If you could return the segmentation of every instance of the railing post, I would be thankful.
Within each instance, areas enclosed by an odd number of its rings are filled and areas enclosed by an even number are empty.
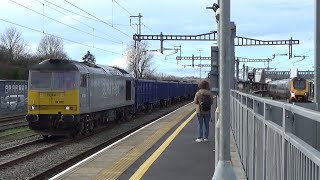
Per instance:
[[[216,118],[215,123],[216,123],[215,126],[215,166],[216,168],[219,160],[219,143],[220,139],[219,141],[220,135],[220,122],[218,116],[219,118],[219,112],[218,108],[216,108],[215,115],[215,120]]]
[[[263,177],[264,179],[262,180],[266,180],[266,168],[267,170],[266,164],[267,166],[266,161],[266,154],[268,146],[267,145],[267,132],[266,121],[271,121],[272,116],[271,112],[272,114],[272,106],[266,103],[265,102],[264,117],[264,122],[263,126],[264,124],[263,131],[263,146],[264,144],[263,153]]]
[[[286,109],[284,105],[283,110],[282,127],[284,133],[288,133],[287,132],[294,134],[295,130],[294,116],[293,113],[287,110]],[[282,168],[282,178],[285,180],[287,179],[287,172],[289,169],[289,171],[293,169],[287,167],[292,164],[285,163],[287,162],[288,144],[288,143],[284,137],[282,135]],[[289,174],[291,174],[290,172]]]

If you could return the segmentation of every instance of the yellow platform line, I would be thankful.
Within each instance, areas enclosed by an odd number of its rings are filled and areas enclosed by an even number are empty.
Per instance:
[[[142,177],[145,173],[150,167],[153,163],[164,151],[170,144],[181,131],[193,118],[195,116],[196,112],[194,112],[185,122],[181,124],[159,148],[143,163],[139,168],[130,178],[130,180],[137,180],[142,178]]]
[[[121,158],[116,162],[111,165],[112,166],[105,169],[100,172],[94,177],[91,179],[99,180],[112,179],[116,179],[132,164],[163,136],[165,134],[184,117],[189,113],[193,111],[194,111],[194,107],[191,106],[186,109],[184,113],[179,115],[173,120],[165,123],[164,127],[158,130],[146,139],[143,142],[136,146],[128,152]]]

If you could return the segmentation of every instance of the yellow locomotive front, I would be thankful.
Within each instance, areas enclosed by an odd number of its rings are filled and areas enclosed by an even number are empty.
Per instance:
[[[44,135],[48,134],[52,135],[52,131],[58,134],[64,134],[63,131],[67,133],[74,131],[77,123],[77,118],[79,114],[79,75],[75,68],[69,68],[73,66],[63,64],[67,62],[57,64],[52,60],[48,60],[41,65],[34,68],[30,69],[29,74],[28,107],[28,114],[25,116],[30,128]]]
[[[309,90],[308,81],[306,79],[298,77],[294,77],[290,82],[290,100],[294,102],[307,102],[308,100],[309,94]]]

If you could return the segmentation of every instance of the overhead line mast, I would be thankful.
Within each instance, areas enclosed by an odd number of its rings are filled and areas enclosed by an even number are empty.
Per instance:
[[[141,35],[141,27],[142,23],[141,25],[141,19],[143,16],[142,16],[140,12],[138,16],[130,16],[130,26],[132,21],[131,22],[131,18],[136,17],[140,18],[139,19],[138,28],[139,26],[138,30],[138,34]]]
[[[163,35],[162,31],[159,35],[145,35],[137,34],[133,35],[133,39],[136,41],[147,40],[160,40],[160,52],[163,53],[163,41],[171,41],[169,40],[178,41],[217,41],[217,31],[210,31],[212,32],[196,35]],[[291,38],[288,40],[261,40],[250,38],[243,37],[239,36],[235,36],[234,43],[235,46],[255,46],[276,45],[289,45],[289,59],[292,58],[292,45],[296,45],[299,44],[299,40],[294,40]]]

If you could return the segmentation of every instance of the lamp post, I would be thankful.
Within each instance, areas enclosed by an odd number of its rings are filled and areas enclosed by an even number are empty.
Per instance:
[[[314,78],[315,85],[314,86],[314,100],[317,104],[318,105],[318,109],[319,111],[320,95],[320,67],[319,69],[320,65],[320,28],[320,2],[317,0],[315,0],[315,32],[314,30],[315,38],[315,46],[314,65],[315,69]]]

